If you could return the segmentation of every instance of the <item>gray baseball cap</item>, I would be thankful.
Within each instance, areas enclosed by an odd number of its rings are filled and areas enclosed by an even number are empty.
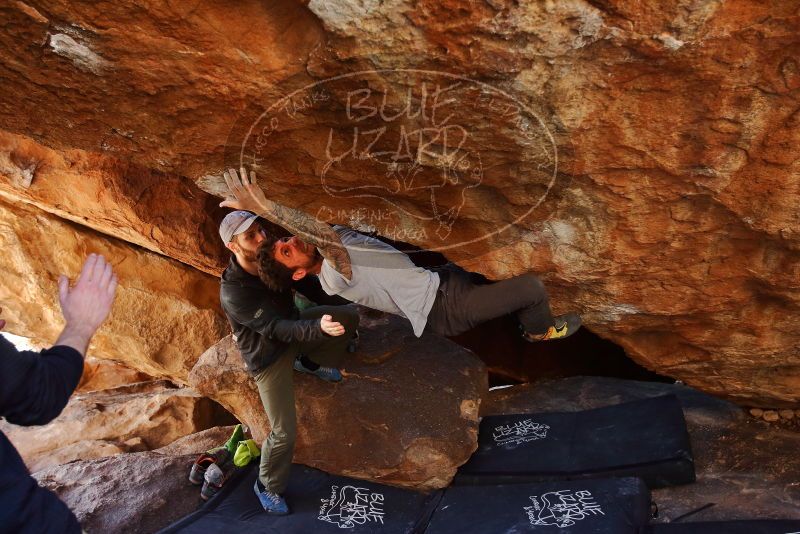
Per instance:
[[[259,216],[247,211],[239,210],[230,213],[224,218],[220,225],[219,230],[220,236],[225,244],[229,243],[235,235],[245,232]]]

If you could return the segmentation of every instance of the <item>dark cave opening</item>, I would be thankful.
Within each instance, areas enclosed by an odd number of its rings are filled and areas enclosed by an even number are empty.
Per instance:
[[[599,336],[584,326],[571,337],[561,340],[533,343],[526,342],[520,335],[515,317],[505,316],[485,323],[479,327],[451,339],[476,353],[488,367],[490,387],[531,382],[573,376],[603,376],[643,381],[670,382],[674,379],[657,374],[641,366],[628,357],[622,347]]]

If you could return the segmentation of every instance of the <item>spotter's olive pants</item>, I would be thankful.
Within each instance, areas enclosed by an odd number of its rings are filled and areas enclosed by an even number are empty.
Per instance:
[[[351,306],[318,306],[301,311],[300,319],[313,319],[328,314],[345,327],[345,334],[334,337],[327,336],[316,341],[291,343],[284,353],[274,362],[256,374],[254,378],[272,430],[262,445],[259,478],[261,482],[268,490],[280,494],[287,487],[296,436],[296,414],[293,381],[293,363],[298,354],[304,354],[319,364],[329,366],[339,366],[343,357],[346,353],[348,342],[355,333],[359,320],[356,310]]]

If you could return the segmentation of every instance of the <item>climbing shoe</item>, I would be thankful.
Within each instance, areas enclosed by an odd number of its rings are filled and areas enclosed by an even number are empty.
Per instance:
[[[298,357],[294,362],[294,368],[296,371],[314,375],[323,380],[330,382],[338,382],[342,380],[341,372],[338,369],[329,367],[319,366],[317,370],[313,371],[304,366]]]
[[[208,467],[204,474],[204,481],[201,490],[201,499],[208,500],[221,490],[223,486],[233,473],[234,469],[231,463],[222,464],[214,463]]]
[[[192,466],[189,475],[189,481],[195,485],[199,485],[203,483],[205,473],[210,466],[217,463],[226,463],[232,458],[232,454],[224,447],[217,447],[199,455],[197,459]]]
[[[523,332],[523,338],[528,341],[533,342],[563,339],[575,333],[581,327],[581,318],[577,313],[571,312],[566,314],[554,317],[554,326],[550,326],[546,332],[539,334],[535,334],[528,332]]]
[[[287,503],[279,494],[269,491],[256,479],[254,486],[254,490],[262,506],[267,513],[275,515],[286,515],[290,513]]]

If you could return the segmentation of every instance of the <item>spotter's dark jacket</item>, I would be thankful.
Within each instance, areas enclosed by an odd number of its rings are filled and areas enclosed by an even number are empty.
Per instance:
[[[83,358],[75,349],[65,346],[56,346],[38,353],[27,351],[18,351],[13,344],[0,335],[0,415],[10,423],[25,426],[46,424],[59,415],[79,382],[83,369]],[[75,516],[55,494],[39,486],[29,473],[17,451],[5,435],[0,431],[0,533],[81,533],[81,528]]]
[[[299,311],[294,302],[292,291],[276,292],[268,289],[259,278],[246,272],[232,255],[229,265],[223,273],[220,289],[221,305],[229,321],[238,346],[249,371],[256,374],[275,361],[292,342],[316,340],[327,336],[320,328],[319,319],[299,320]],[[318,305],[341,305],[350,302],[340,297],[330,296],[324,292],[315,276],[307,276],[293,284],[294,289]]]

